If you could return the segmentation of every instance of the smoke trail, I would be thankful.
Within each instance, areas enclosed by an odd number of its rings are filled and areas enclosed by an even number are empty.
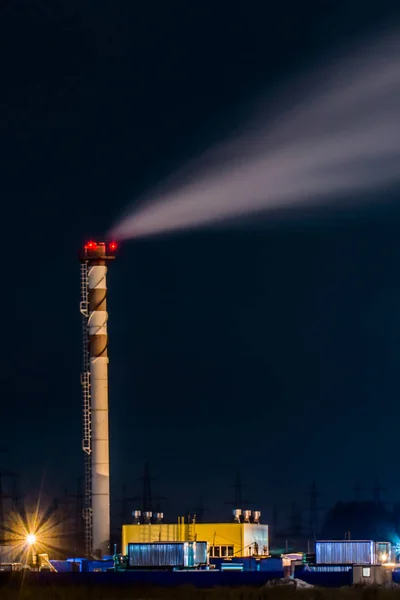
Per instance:
[[[400,181],[400,36],[396,34],[377,44],[372,45],[316,75],[306,85],[311,92],[300,100],[281,122],[270,125],[267,118],[259,117],[244,133],[208,152],[192,166],[164,183],[158,191],[141,200],[140,204],[131,208],[112,231],[112,236],[123,239],[197,227],[254,213],[299,205],[319,204],[343,196]]]

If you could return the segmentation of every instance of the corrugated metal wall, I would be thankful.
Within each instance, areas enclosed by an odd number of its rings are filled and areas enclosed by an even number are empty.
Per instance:
[[[316,544],[316,564],[323,564],[371,564],[376,563],[375,548],[375,543],[372,541],[318,541]]]
[[[185,566],[184,543],[177,543],[145,544],[128,544],[128,563],[130,567],[181,567]]]

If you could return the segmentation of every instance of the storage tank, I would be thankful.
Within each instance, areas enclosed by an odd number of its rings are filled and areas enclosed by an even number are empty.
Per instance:
[[[208,542],[154,542],[152,543],[128,543],[128,568],[157,569],[191,568],[195,568],[201,565],[208,564]]]
[[[371,540],[361,541],[354,540],[334,541],[316,541],[316,564],[319,565],[352,565],[356,564],[361,565],[375,565],[388,561],[383,559],[383,554],[380,550],[382,543],[377,543]],[[386,542],[387,552],[387,557],[390,557],[390,544]]]

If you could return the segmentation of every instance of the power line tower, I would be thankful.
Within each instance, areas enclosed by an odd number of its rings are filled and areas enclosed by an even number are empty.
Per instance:
[[[138,501],[138,497],[131,497],[128,495],[126,482],[122,486],[122,493],[121,498],[117,501],[121,506],[119,516],[121,520],[121,525],[125,524],[128,517],[129,509],[128,510],[129,503]]]
[[[1,544],[4,544],[6,540],[7,527],[6,526],[6,514],[4,502],[6,500],[12,500],[12,494],[5,491],[3,483],[5,478],[6,479],[15,477],[15,474],[9,471],[0,472],[0,540]]]
[[[296,502],[292,502],[291,506],[290,523],[290,534],[295,538],[300,537],[302,533],[303,526],[302,525],[302,514]]]
[[[368,491],[372,491],[373,498],[373,502],[377,505],[385,504],[383,503],[381,497],[381,493],[387,491],[386,488],[381,487],[380,483],[379,476],[376,476],[374,486]]]
[[[238,471],[236,474],[235,482],[233,485],[235,491],[234,492],[234,501],[237,507],[243,508],[243,499],[242,495],[243,485],[241,481],[240,473]]]
[[[205,514],[209,512],[209,508],[204,506],[203,496],[201,494],[199,495],[198,506],[194,509],[194,513],[196,517],[196,521],[203,522],[205,515]]]
[[[150,475],[149,463],[146,461],[144,466],[144,470],[143,475],[138,478],[142,483],[142,496],[137,496],[128,500],[141,501],[141,508],[142,512],[153,512],[156,504],[158,510],[160,506],[160,501],[164,501],[166,498],[162,496],[153,496],[152,491],[152,487],[151,482],[157,480]]]
[[[319,498],[320,496],[317,489],[316,481],[314,479],[311,486],[310,494],[310,498],[309,511],[310,514],[309,525],[310,536],[311,535],[313,539],[316,539],[319,532],[319,513],[325,509],[319,505]]]
[[[128,500],[127,491],[127,487],[126,483],[123,483],[122,488],[122,494],[121,498],[119,502],[121,504],[120,513],[121,524],[124,524],[127,514],[127,507],[129,499]]]
[[[79,476],[77,479],[77,484],[75,493],[70,493],[66,492],[68,499],[71,499],[71,501],[68,505],[68,513],[70,505],[74,505],[74,511],[75,513],[74,520],[75,540],[76,546],[80,548],[83,541],[82,538],[84,526],[83,515],[84,497],[84,493],[82,485],[82,480]],[[72,510],[70,516],[72,520]]]
[[[22,510],[22,501],[25,497],[25,495],[21,492],[19,483],[19,479],[18,475],[15,475],[13,479],[12,494],[12,508],[14,512],[20,513]]]
[[[142,492],[142,512],[153,512],[153,505],[152,490],[151,481],[154,481],[154,478],[150,476],[150,471],[148,462],[146,460],[143,475],[138,478],[141,480],[143,485]]]
[[[374,503],[379,504],[383,503],[381,499],[381,493],[387,491],[385,487],[380,486],[379,478],[377,476],[373,492],[374,494]]]
[[[278,524],[279,520],[278,513],[277,505],[275,504],[274,503],[273,510],[272,519],[273,533],[273,537],[276,539],[278,532]]]
[[[74,523],[73,510],[75,503],[74,499],[74,495],[69,493],[68,488],[65,488],[63,496],[56,498],[53,506],[49,509],[54,515],[55,511],[57,514],[57,518],[59,521],[60,530],[60,534],[65,540],[71,536],[72,523]]]
[[[234,508],[241,509],[246,508],[253,503],[243,499],[243,494],[242,494],[244,486],[241,480],[240,472],[236,472],[235,480],[232,486],[234,489],[234,494],[233,501],[228,502],[224,503],[231,506]]]

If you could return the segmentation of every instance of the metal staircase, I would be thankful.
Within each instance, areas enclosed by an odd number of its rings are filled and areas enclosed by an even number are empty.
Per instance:
[[[84,506],[83,511],[85,552],[87,557],[91,557],[93,544],[92,525],[92,484],[91,461],[91,405],[90,382],[90,357],[89,352],[88,319],[89,315],[88,306],[88,265],[87,261],[81,262],[80,283],[81,298],[80,305],[80,311],[82,315],[82,333],[83,355],[83,370],[81,376],[81,380],[83,400],[83,431],[82,448],[85,454]]]

